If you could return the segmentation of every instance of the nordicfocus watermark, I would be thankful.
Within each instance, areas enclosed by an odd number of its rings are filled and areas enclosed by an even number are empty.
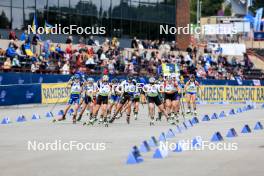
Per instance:
[[[160,35],[166,34],[167,36],[168,34],[173,35],[178,34],[193,35],[210,34],[229,34],[233,35],[238,33],[238,31],[236,28],[236,27],[231,28],[227,28],[222,26],[220,26],[216,28],[210,27],[205,25],[201,27],[196,26],[192,24],[188,24],[187,26],[181,27],[177,27],[166,25],[160,25],[160,31],[159,29]]]
[[[159,147],[164,150],[177,151],[200,151],[204,150],[217,151],[237,151],[238,149],[238,143],[224,143],[218,142],[220,143],[214,143],[209,141],[205,141],[200,138],[202,137],[197,137],[196,139],[196,143],[193,142],[193,140],[182,140],[177,143],[169,143],[168,141],[162,142],[160,142],[160,146]]]
[[[52,26],[46,27],[48,26],[42,27],[38,27],[36,30],[36,26],[34,26],[28,25],[27,30],[28,34],[54,34],[58,35],[62,34],[69,35],[76,34],[80,35],[84,34],[91,35],[102,35],[106,34],[106,27],[100,26],[101,27],[96,26],[86,27],[82,27],[75,25],[63,26],[60,24],[54,24],[56,25]]]
[[[114,93],[116,92],[121,94],[122,92],[126,92],[135,93],[144,91],[142,92],[146,93],[159,92],[164,92],[168,91],[169,93],[169,90],[166,90],[165,86],[163,84],[161,85],[155,84],[153,85],[149,84],[137,83],[133,85],[129,84],[123,84],[109,85],[105,85],[100,87],[99,85],[94,86],[94,91],[99,90],[99,92],[110,92]]]
[[[35,141],[28,141],[27,144],[27,150],[30,151],[102,151],[106,150],[106,143],[100,142],[101,143],[85,142],[79,142],[74,140],[70,141],[64,142],[60,140],[56,140],[49,142],[44,142],[33,140]]]

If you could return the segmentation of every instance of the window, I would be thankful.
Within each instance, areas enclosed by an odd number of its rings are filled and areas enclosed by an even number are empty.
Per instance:
[[[36,0],[36,8],[37,10],[41,10],[46,9],[48,0]]]
[[[35,0],[24,0],[24,7],[27,8],[34,8],[35,10],[36,5],[35,4]]]
[[[23,9],[21,8],[12,8],[12,19],[13,17],[12,25],[12,29],[22,29],[23,27]]]
[[[16,7],[23,8],[23,0],[12,0],[12,7]]]
[[[11,6],[11,0],[1,0],[0,2],[0,6]]]

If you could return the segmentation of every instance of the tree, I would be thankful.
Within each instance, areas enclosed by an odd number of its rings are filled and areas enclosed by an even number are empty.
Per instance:
[[[202,3],[202,16],[216,16],[218,12],[222,7],[222,5],[224,1],[225,0],[203,0]]]
[[[231,4],[227,5],[229,6],[226,6],[224,13],[225,16],[231,16],[232,14],[231,8]]]
[[[224,0],[200,0],[202,3],[202,16],[216,16],[218,12],[222,7]],[[196,23],[197,6],[197,0],[190,0],[191,16],[191,21],[192,23]]]
[[[253,12],[254,12],[258,9],[262,7],[264,7],[264,1],[262,0],[253,0],[253,4],[251,8],[250,6],[250,10]]]
[[[4,11],[3,10],[0,16],[0,28],[9,28],[10,27],[10,23]]]

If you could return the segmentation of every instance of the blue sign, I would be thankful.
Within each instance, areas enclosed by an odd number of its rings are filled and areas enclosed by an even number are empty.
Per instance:
[[[24,104],[41,103],[41,84],[33,84],[29,85],[16,85],[0,86],[0,106],[11,105]]]
[[[254,32],[254,40],[257,41],[264,41],[264,32]]]

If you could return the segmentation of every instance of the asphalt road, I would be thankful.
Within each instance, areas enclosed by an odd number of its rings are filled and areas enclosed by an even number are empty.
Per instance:
[[[133,165],[127,165],[126,160],[129,153],[134,145],[139,146],[143,140],[150,139],[151,136],[159,136],[161,132],[167,132],[170,128],[175,129],[175,126],[170,126],[164,121],[155,124],[155,126],[149,126],[149,120],[147,114],[147,107],[140,107],[139,120],[136,121],[132,120],[131,124],[127,125],[124,118],[117,121],[112,125],[107,128],[100,125],[90,127],[79,124],[73,125],[69,119],[65,122],[53,123],[45,117],[45,113],[51,109],[52,105],[47,106],[31,105],[26,106],[0,107],[0,118],[9,117],[13,123],[6,125],[0,125],[0,176],[56,176],[60,175],[67,176],[77,175],[94,176],[130,176],[134,175],[141,176],[162,176],[180,175],[183,176],[213,176],[232,175],[247,176],[251,175],[258,176],[264,176],[264,171],[263,167],[264,159],[264,130],[260,131],[252,131],[252,133],[242,134],[241,129],[247,123],[252,129],[258,120],[264,124],[264,110],[258,104],[256,109],[252,110],[222,119],[212,120],[208,122],[202,122],[180,134],[176,134],[175,138],[169,139],[169,143],[174,143],[180,140],[190,140],[197,136],[201,136],[204,141],[210,141],[212,134],[217,131],[221,132],[224,137],[224,144],[228,145],[233,144],[237,145],[237,150],[233,151],[222,150],[210,150],[209,148],[199,151],[185,151],[178,153],[170,151],[167,157],[163,159],[153,159],[152,157],[154,150],[142,154],[144,162]],[[71,151],[59,150],[41,150],[35,151],[27,149],[29,142],[33,143],[35,141],[38,145],[43,144],[61,141],[61,143],[68,143],[72,141],[83,144],[88,144],[93,147],[93,150],[83,150],[79,151],[75,149]],[[219,113],[223,110],[227,112],[232,108],[241,107],[245,105],[198,105],[199,119],[205,114]],[[235,128],[238,133],[238,137],[228,139],[225,136],[229,128]],[[16,117],[22,113],[27,118],[27,122],[15,122]],[[35,112],[42,117],[40,120],[29,120]],[[56,114],[63,106],[59,105],[52,111]]]

